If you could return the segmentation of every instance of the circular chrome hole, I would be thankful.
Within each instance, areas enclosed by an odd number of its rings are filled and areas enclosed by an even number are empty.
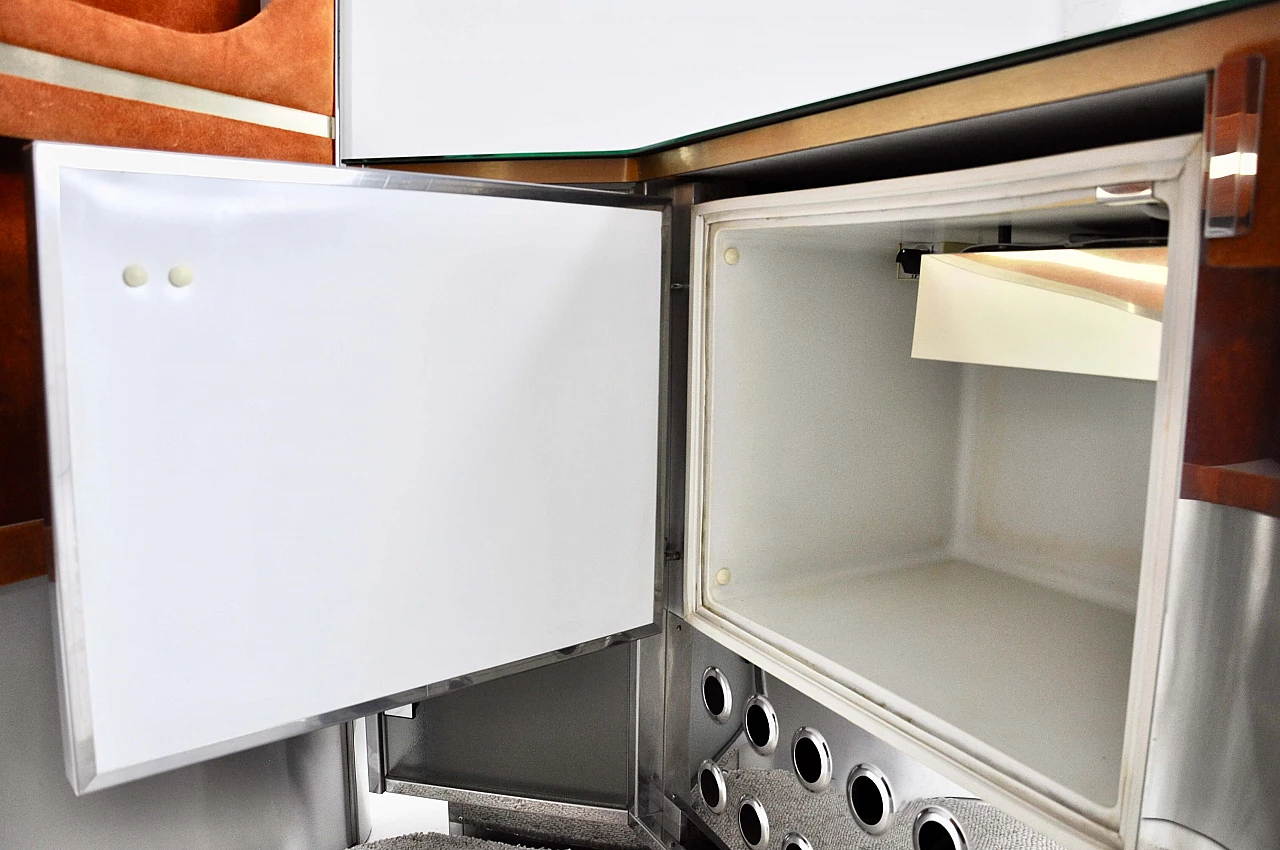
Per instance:
[[[733,700],[731,687],[727,679],[717,667],[709,667],[704,673],[702,679],[702,694],[704,706],[713,719],[719,723],[724,723],[731,716]]]
[[[740,799],[738,816],[740,831],[744,842],[754,850],[765,847],[768,843],[769,837],[769,828],[768,817],[763,806],[758,799],[750,796],[745,796]]]
[[[847,794],[850,810],[855,820],[863,830],[872,835],[880,835],[887,831],[892,824],[895,806],[891,787],[886,776],[874,765],[864,763],[856,766],[850,774],[847,787]]]
[[[800,833],[792,831],[788,833],[783,839],[781,845],[781,850],[813,850],[812,846],[808,839]]]
[[[832,778],[832,760],[829,747],[822,734],[809,727],[801,727],[792,739],[792,760],[795,773],[801,784],[811,792],[821,792],[827,788]]]
[[[780,735],[777,715],[771,703],[764,696],[754,695],[746,702],[743,717],[743,724],[747,739],[754,749],[762,755],[770,755],[776,749]]]
[[[961,827],[952,814],[945,809],[935,806],[928,806],[919,813],[914,821],[912,834],[914,850],[968,850],[968,845]]]
[[[717,814],[723,813],[727,806],[727,788],[723,773],[718,765],[710,760],[704,760],[699,768],[698,777],[698,786],[701,798],[709,810]]]

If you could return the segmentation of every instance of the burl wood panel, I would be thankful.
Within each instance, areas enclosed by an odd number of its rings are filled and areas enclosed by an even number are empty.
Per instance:
[[[1204,266],[1200,271],[1188,412],[1182,496],[1189,498],[1246,508],[1280,516],[1280,478],[1218,467],[1280,457],[1280,269],[1229,269]]]
[[[1185,498],[1246,509],[1280,518],[1280,478],[1219,467],[1210,467],[1187,463],[1183,465],[1183,477],[1182,494]]]
[[[1274,269],[1244,270],[1203,267],[1199,276],[1185,455],[1186,462],[1211,466],[1240,463],[1273,456],[1277,445],[1277,410],[1280,406],[1280,275]]]
[[[1222,267],[1280,267],[1280,42],[1271,42],[1247,46],[1233,54],[1261,53],[1267,58],[1256,181],[1255,217],[1251,232],[1239,237],[1209,240],[1207,254],[1208,265]]]
[[[333,0],[275,0],[247,23],[222,32],[183,32],[70,0],[4,0],[0,5],[0,41],[147,76],[328,115],[333,115],[334,15]],[[170,5],[164,0],[116,0],[110,5],[140,14],[153,4],[158,8]],[[182,6],[194,0],[182,0],[174,5]]]
[[[36,293],[29,275],[25,179],[15,143],[0,145],[0,585],[37,576],[45,572],[45,521],[48,498],[40,345]]]
[[[35,291],[28,273],[27,223],[25,178],[22,173],[6,169],[0,173],[0,526],[41,519],[45,516],[47,497],[47,468],[44,437],[42,380],[40,366],[41,352]]]
[[[47,574],[46,565],[49,561],[48,555],[50,544],[48,526],[39,520],[15,525],[0,526],[0,586]]]
[[[0,136],[179,151],[208,154],[329,164],[333,163],[333,142],[329,139],[201,114],[0,75]]]
[[[224,31],[247,22],[257,15],[261,9],[261,0],[78,0],[80,3],[127,17],[178,31],[203,33]]]

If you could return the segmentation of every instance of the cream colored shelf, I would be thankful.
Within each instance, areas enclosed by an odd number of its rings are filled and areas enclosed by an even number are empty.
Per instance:
[[[986,568],[959,561],[948,561],[809,584],[799,583],[784,591],[720,601],[727,608],[866,678],[1101,805],[1112,805],[1117,797],[1134,623],[1133,615]]]

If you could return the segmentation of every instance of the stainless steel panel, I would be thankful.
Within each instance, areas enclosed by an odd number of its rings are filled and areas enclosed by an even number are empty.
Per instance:
[[[621,645],[420,701],[412,719],[383,715],[386,768],[388,780],[625,810],[630,802],[632,778],[631,701],[631,645]]]
[[[750,850],[739,829],[737,811],[744,797],[758,799],[769,817],[775,838],[769,846],[779,847],[777,836],[800,835],[815,847],[909,848],[916,818],[938,807],[952,813],[972,846],[992,850],[1059,850],[1058,844],[975,797],[971,793],[750,664],[674,616],[668,617],[669,666],[685,683],[668,682],[668,759],[667,792],[686,818],[722,850]],[[807,731],[822,735],[829,755],[829,782],[815,791],[797,777],[790,744]],[[718,723],[702,705],[698,689],[704,669],[714,664],[735,681],[736,723]],[[779,744],[764,754],[750,744],[743,728],[744,706],[756,697],[764,697],[776,712]],[[854,776],[868,777],[882,786],[882,811],[871,824],[861,822],[853,813],[848,789]],[[697,773],[706,760],[720,767],[727,805],[720,814],[706,804],[699,789]],[[687,717],[687,729],[671,724]],[[698,842],[687,832],[686,847]]]
[[[75,797],[65,777],[55,680],[49,584],[42,578],[0,589],[0,778],[0,846],[8,850],[81,850],[134,850],[179,846],[193,850],[338,850],[355,841],[348,820],[352,798],[348,793],[345,726],[325,729],[83,797]]]
[[[1176,823],[1230,850],[1274,850],[1280,840],[1280,519],[1234,508],[1182,499],[1177,508],[1172,565],[1163,630],[1143,819]],[[1164,842],[1168,829],[1144,824],[1142,835],[1147,846],[1178,850],[1184,845]]]
[[[387,784],[388,792],[445,801],[454,804],[497,810],[513,810],[525,815],[595,824],[620,826],[628,823],[628,814],[625,810],[609,807],[587,805],[484,792],[391,779]]]

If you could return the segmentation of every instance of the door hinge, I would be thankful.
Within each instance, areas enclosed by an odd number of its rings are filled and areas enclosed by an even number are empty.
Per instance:
[[[1122,206],[1153,203],[1157,201],[1154,195],[1154,184],[1149,181],[1100,186],[1096,187],[1096,201],[1109,206]]]

